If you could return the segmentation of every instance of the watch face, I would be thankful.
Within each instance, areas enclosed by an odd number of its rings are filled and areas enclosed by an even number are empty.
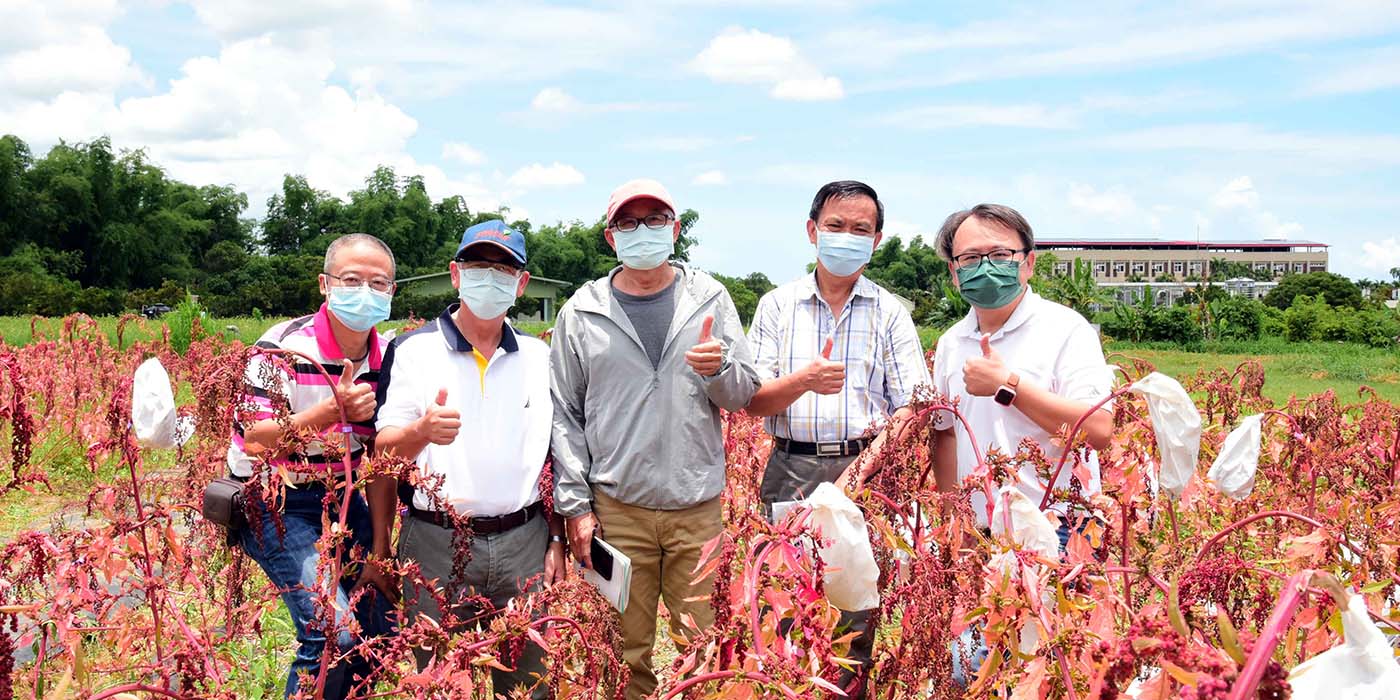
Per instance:
[[[1004,406],[1010,405],[1014,399],[1016,395],[1015,391],[1005,386],[999,388],[994,396],[994,400],[998,403]]]

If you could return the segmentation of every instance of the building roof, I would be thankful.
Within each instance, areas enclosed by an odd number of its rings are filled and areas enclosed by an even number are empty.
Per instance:
[[[1258,250],[1262,249],[1329,248],[1328,244],[1314,241],[1290,239],[1216,240],[1173,240],[1150,238],[1047,239],[1041,238],[1036,240],[1036,249],[1062,249],[1071,248],[1094,249],[1118,249],[1123,248],[1146,249],[1187,249],[1194,250],[1247,249]]]

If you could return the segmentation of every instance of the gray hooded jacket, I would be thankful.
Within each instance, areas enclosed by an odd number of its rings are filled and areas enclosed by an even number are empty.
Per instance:
[[[675,315],[668,331],[659,366],[654,368],[629,318],[611,293],[611,279],[621,268],[580,288],[559,312],[551,341],[551,390],[555,407],[551,447],[554,459],[555,511],[568,518],[591,511],[592,487],[630,505],[673,511],[707,501],[723,491],[725,460],[720,408],[735,411],[745,408],[760,385],[737,311],[722,284],[703,272],[672,261],[678,272]],[[713,377],[701,377],[685,362],[685,353],[698,342],[703,319],[714,315],[712,334],[726,346],[724,366]]]

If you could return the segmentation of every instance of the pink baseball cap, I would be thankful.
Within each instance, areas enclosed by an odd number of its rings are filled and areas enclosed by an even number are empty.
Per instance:
[[[658,200],[671,209],[675,214],[676,208],[670,194],[662,184],[652,179],[641,178],[628,181],[613,191],[610,197],[606,214],[606,224],[610,225],[618,210],[630,202],[638,199],[649,198]]]

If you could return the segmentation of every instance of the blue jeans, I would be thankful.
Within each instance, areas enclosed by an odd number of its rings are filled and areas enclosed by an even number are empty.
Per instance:
[[[299,645],[286,682],[285,694],[289,697],[298,690],[301,676],[306,673],[309,685],[319,671],[327,634],[316,624],[318,591],[325,589],[318,580],[319,556],[315,547],[322,533],[323,500],[327,490],[320,483],[285,489],[282,516],[285,534],[280,538],[271,514],[259,517],[240,533],[241,545],[250,558],[257,562],[280,592],[293,620]],[[391,605],[385,596],[376,591],[363,597],[354,613],[366,638],[390,633],[389,613]],[[369,665],[356,655],[328,670],[324,697],[328,700],[343,700],[349,695],[355,676],[366,677],[369,671]],[[345,547],[347,562],[350,547],[358,543],[368,552],[373,541],[368,506],[357,491],[351,497],[347,523],[351,536]],[[337,646],[342,653],[354,648],[356,641],[347,628],[349,600],[348,592],[355,580],[343,578],[335,588],[335,625]],[[340,497],[337,493],[335,510],[339,507]],[[338,517],[333,509],[331,519]]]
[[[961,634],[958,640],[951,644],[952,657],[952,681],[965,689],[972,677],[976,675],[990,653],[982,639],[975,636],[971,627]],[[1063,518],[1057,530],[1060,551],[1065,552],[1072,530],[1067,518]],[[962,650],[967,650],[968,668],[964,669],[961,654]]]

